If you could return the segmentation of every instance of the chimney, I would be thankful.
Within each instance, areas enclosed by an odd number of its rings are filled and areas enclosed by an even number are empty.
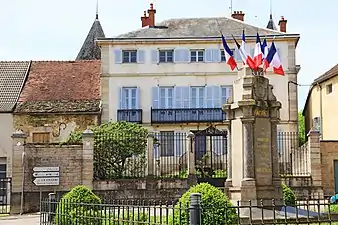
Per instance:
[[[286,32],[286,28],[287,20],[286,21],[282,15],[280,22],[279,20],[279,24],[278,24],[280,27],[280,31],[282,32]]]
[[[150,4],[150,9],[148,10],[149,18],[149,24],[148,22],[149,27],[154,27],[155,25],[155,15],[156,11],[153,6],[153,3]]]
[[[233,15],[232,13],[232,18],[242,21],[244,21],[244,16],[245,14],[241,11],[234,11]]]
[[[149,17],[147,17],[146,12],[145,10],[144,13],[144,14],[141,18],[142,24],[142,28],[148,26],[149,22]]]

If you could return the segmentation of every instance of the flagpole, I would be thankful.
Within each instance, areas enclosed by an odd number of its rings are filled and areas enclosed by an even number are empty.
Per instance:
[[[216,17],[216,22],[220,33],[223,37],[223,34],[220,28],[220,26],[217,18]],[[237,71],[239,71],[239,69],[237,65],[236,66]],[[224,49],[224,51],[225,51],[225,50]]]

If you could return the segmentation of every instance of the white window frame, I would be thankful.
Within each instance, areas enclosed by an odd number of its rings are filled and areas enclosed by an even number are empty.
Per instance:
[[[137,63],[137,50],[122,50],[122,63]],[[128,54],[127,58],[126,56],[125,58],[125,54]],[[134,53],[135,53],[135,56],[131,55]]]
[[[123,87],[122,90],[122,100],[121,98],[122,104],[122,109],[136,109],[137,107],[137,88],[135,87]],[[135,104],[133,106],[133,99]],[[133,93],[135,93],[135,96],[133,96]]]
[[[190,52],[190,62],[204,62],[205,60],[205,50],[203,49],[191,49]],[[202,56],[199,56],[199,54],[202,54]]]
[[[174,61],[174,50],[170,49],[161,49],[163,50],[159,50],[159,56],[158,54],[159,59],[158,59],[160,63],[173,63]],[[161,57],[161,53],[164,53],[164,59],[163,61],[160,59],[163,59],[163,57]],[[171,56],[168,56],[168,53],[171,53]]]
[[[159,108],[162,109],[170,109],[174,108],[174,87],[159,87]],[[164,90],[164,96],[162,96],[162,90]],[[170,91],[168,90],[171,90],[171,96],[169,96]]]
[[[205,103],[206,91],[205,86],[195,86],[190,87],[190,91],[191,101],[190,99],[191,108],[205,108]],[[196,96],[193,96],[193,91],[195,90],[196,92]],[[197,104],[194,104],[195,103]]]

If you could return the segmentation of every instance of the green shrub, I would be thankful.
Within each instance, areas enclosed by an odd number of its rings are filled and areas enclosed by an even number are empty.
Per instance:
[[[140,209],[134,209],[134,213],[132,210],[128,212],[121,212],[119,213],[115,212],[115,215],[111,215],[110,218],[108,218],[103,221],[106,221],[100,224],[104,225],[117,225],[121,224],[126,225],[130,225],[147,224],[148,220],[148,216],[146,213],[136,212],[138,210],[142,210]],[[120,211],[123,211],[121,207]]]
[[[71,191],[64,195],[58,204],[56,211],[56,215],[55,219],[56,225],[80,225],[84,224],[93,225],[97,224],[98,217],[100,208],[97,204],[101,204],[101,199],[92,192],[91,190],[84,186],[75,186]]]
[[[233,224],[237,224],[237,216],[235,208],[231,208],[232,205],[228,198],[223,191],[207,183],[202,183],[197,185],[190,188],[186,193],[182,195],[178,202],[175,206],[174,213],[174,218],[171,218],[170,224],[179,225],[184,223],[188,220],[189,212],[188,212],[190,201],[190,193],[199,193],[202,195],[201,200],[201,206],[203,209],[202,220],[202,224],[215,224],[220,225]]]
[[[338,213],[338,204],[334,204],[330,205],[330,212],[337,213]]]
[[[282,183],[283,195],[283,197],[285,205],[291,206],[295,206],[296,204],[296,197],[294,193],[286,184]]]

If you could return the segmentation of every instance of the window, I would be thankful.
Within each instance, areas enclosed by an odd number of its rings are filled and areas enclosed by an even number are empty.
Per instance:
[[[122,88],[122,109],[136,109],[137,107],[137,88]]]
[[[0,179],[3,179],[7,177],[6,173],[7,171],[7,165],[5,164],[0,164]],[[1,188],[1,184],[0,186]]]
[[[191,50],[190,52],[191,58],[191,62],[203,62],[204,60],[204,50]]]
[[[205,87],[191,87],[191,107],[194,108],[202,108],[204,107],[205,93]]]
[[[228,86],[222,86],[221,89],[221,103],[222,105],[225,104],[230,96],[232,87]]]
[[[136,63],[137,61],[137,51],[135,50],[124,50],[123,52],[122,50],[123,56],[123,63]]]
[[[172,50],[160,50],[159,53],[159,62],[173,62],[173,57],[174,51]]]
[[[174,88],[172,87],[160,87],[159,92],[159,97],[160,95],[159,101],[160,99],[160,103],[159,105],[161,109],[169,109],[173,108],[173,96]]]
[[[225,53],[224,49],[222,50],[221,51],[221,61],[224,62],[226,61]],[[233,56],[234,58],[234,55],[235,49],[231,49]]]
[[[328,95],[332,93],[333,91],[333,87],[332,83],[327,85],[326,86],[326,94]]]
[[[161,131],[159,137],[159,141],[161,152],[161,156],[174,156],[174,139],[175,141],[174,135],[174,131]]]
[[[48,132],[42,132],[40,133],[33,133],[32,138],[33,136],[33,143],[49,143],[50,141],[50,133]]]

